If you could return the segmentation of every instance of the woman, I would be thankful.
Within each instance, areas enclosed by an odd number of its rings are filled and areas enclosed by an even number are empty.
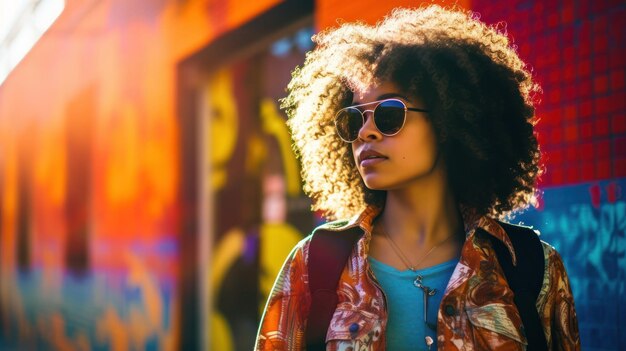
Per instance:
[[[537,178],[541,173],[540,152],[533,128],[535,121],[533,96],[540,90],[504,34],[480,22],[473,14],[432,6],[415,10],[396,10],[379,25],[349,24],[314,36],[318,47],[307,56],[304,66],[295,72],[284,103],[298,154],[302,160],[305,189],[315,200],[315,209],[323,211],[329,219],[352,218],[316,229],[341,235],[357,229],[360,235],[341,274],[337,288],[338,301],[324,339],[327,350],[525,350],[528,342],[513,291],[503,270],[506,261],[497,257],[494,247],[503,244],[514,266],[517,258],[509,236],[511,226],[495,220],[528,206],[534,199]],[[307,321],[312,314],[309,281],[311,235],[296,246],[285,263],[266,306],[257,341],[257,350],[304,350]],[[538,327],[549,349],[576,350],[580,345],[572,294],[562,261],[555,249],[543,242],[539,247],[546,268],[539,271],[541,290],[536,301]]]

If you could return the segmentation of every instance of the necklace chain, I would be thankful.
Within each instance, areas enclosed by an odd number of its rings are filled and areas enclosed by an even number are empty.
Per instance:
[[[453,233],[447,236],[446,238],[435,245],[414,265],[411,264],[410,260],[406,257],[402,251],[393,240],[382,227],[380,224],[379,230],[384,234],[386,238],[390,243],[393,250],[396,254],[403,262],[407,267],[410,270],[415,272],[422,262],[437,248],[448,240],[453,236]]]

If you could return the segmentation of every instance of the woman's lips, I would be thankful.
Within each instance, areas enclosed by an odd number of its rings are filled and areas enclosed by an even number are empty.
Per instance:
[[[384,157],[375,157],[373,158],[369,158],[365,159],[360,162],[360,165],[362,168],[369,167],[376,165],[386,160],[386,158]]]
[[[371,149],[365,149],[360,152],[358,157],[360,166],[363,167],[368,167],[373,166],[382,162],[386,160],[387,157],[375,150]]]

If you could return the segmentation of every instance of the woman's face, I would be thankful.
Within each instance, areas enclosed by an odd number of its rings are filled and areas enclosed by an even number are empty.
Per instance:
[[[431,174],[435,166],[438,154],[436,137],[432,126],[425,112],[407,111],[404,127],[394,136],[385,136],[377,129],[373,122],[373,113],[376,103],[358,108],[365,112],[365,122],[359,132],[357,140],[351,144],[356,165],[365,184],[369,188],[375,190],[388,190],[399,189],[410,185]],[[386,82],[376,87],[372,88],[359,96],[355,94],[353,105],[359,105],[391,98],[402,100],[410,108],[427,109],[421,100],[407,97],[394,83]]]

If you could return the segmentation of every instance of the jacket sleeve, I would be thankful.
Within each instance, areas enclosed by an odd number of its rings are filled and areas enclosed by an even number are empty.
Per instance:
[[[306,319],[308,315],[310,304],[310,295],[308,283],[308,270],[306,265],[310,238],[306,238],[297,245],[288,256],[277,278],[266,305],[260,324],[256,340],[255,351],[281,350],[296,351],[304,350],[304,335]]]
[[[546,294],[546,305],[544,311],[544,316],[549,317],[544,322],[544,326],[549,326],[549,332],[545,334],[552,336],[547,340],[551,340],[551,349],[568,351],[573,350],[580,350],[580,341],[577,317],[574,304],[574,300],[568,277],[561,257],[555,249],[548,245],[544,245],[548,267],[547,278],[548,284],[544,284],[544,287],[548,286],[548,290],[544,290]]]

